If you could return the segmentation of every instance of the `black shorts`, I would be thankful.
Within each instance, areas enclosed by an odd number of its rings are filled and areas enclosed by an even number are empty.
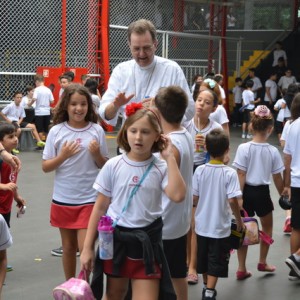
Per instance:
[[[277,134],[281,134],[283,130],[284,124],[284,123],[279,121],[275,121],[275,131]]]
[[[28,123],[23,121],[22,123],[21,121],[20,128],[27,128],[25,127],[29,124]]]
[[[272,201],[270,196],[269,185],[252,186],[247,184],[245,184],[243,192],[243,208],[247,211],[248,215],[252,217],[256,214],[259,217],[263,217],[265,216],[274,210],[273,202]]]
[[[181,237],[176,239],[168,240],[163,240],[163,243],[164,251],[169,267],[170,273],[172,278],[186,278],[187,270],[187,266],[186,262],[187,256],[186,248],[187,240],[187,235],[185,235]]]
[[[291,201],[292,205],[291,220],[291,224],[292,228],[299,229],[300,229],[300,188],[298,187],[291,187]]]
[[[8,213],[4,214],[2,214],[2,215],[8,226],[10,229],[10,224],[11,212]]]
[[[230,251],[231,247],[230,242],[230,237],[224,238],[220,238],[220,239],[205,237],[197,235],[197,272],[201,274],[208,273],[206,274],[216,277],[228,278],[228,267],[230,256]]]
[[[250,121],[250,110],[244,109],[243,114],[243,123],[249,123]]]
[[[47,115],[43,116],[35,116],[35,123],[38,133],[44,132],[47,133],[49,132],[49,128],[51,116],[50,115]]]

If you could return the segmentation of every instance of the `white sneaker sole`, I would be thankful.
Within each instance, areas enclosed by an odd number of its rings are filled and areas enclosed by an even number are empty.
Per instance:
[[[300,279],[300,271],[294,262],[294,261],[289,258],[288,257],[285,261],[286,264],[292,269],[293,269],[293,270],[299,277]]]

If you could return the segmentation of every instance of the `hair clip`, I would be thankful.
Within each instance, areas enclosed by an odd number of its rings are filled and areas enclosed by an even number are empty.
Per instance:
[[[271,113],[267,106],[263,105],[260,105],[255,108],[254,113],[255,115],[260,117],[263,118],[269,118],[271,117]]]
[[[139,103],[133,102],[131,103],[127,105],[126,105],[125,109],[125,113],[127,117],[131,116],[131,115],[136,113],[136,111],[142,109],[143,107],[142,103]]]
[[[216,87],[216,82],[213,80],[209,78],[205,79],[204,82],[208,84],[211,89],[214,89],[215,85]]]

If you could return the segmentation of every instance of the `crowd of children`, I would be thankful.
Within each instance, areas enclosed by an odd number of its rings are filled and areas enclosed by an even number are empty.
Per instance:
[[[72,76],[65,74],[60,77],[61,88],[57,104],[52,112],[50,106],[54,99],[50,89],[45,86],[43,76],[35,76],[35,89],[27,87],[27,96],[23,100],[20,91],[14,94],[14,101],[1,111],[1,115],[6,122],[0,125],[0,142],[6,151],[11,152],[17,147],[20,128],[26,127],[31,128],[38,147],[43,147],[42,168],[44,172],[55,172],[50,218],[51,226],[58,228],[61,236],[62,248],[57,249],[61,254],[64,273],[67,280],[76,276],[76,254],[80,252],[81,269],[90,272],[99,271],[107,275],[106,299],[169,299],[188,300],[188,284],[198,284],[198,274],[202,275],[203,288],[201,297],[205,300],[214,300],[218,297],[216,287],[219,278],[227,278],[231,247],[230,238],[232,217],[236,222],[238,232],[244,230],[243,216],[258,216],[263,233],[272,238],[274,208],[270,193],[271,176],[279,195],[289,195],[292,206],[285,225],[292,229],[291,254],[285,262],[291,268],[289,279],[300,280],[299,167],[300,144],[298,140],[300,107],[299,85],[292,83],[283,91],[284,95],[277,101],[276,73],[272,73],[266,86],[266,94],[263,101],[255,94],[261,87],[252,69],[250,78],[242,89],[242,78],[237,78],[234,90],[234,105],[233,124],[242,124],[242,137],[251,140],[238,146],[232,165],[234,169],[229,166],[229,121],[223,106],[227,99],[221,88],[223,77],[219,75],[197,78],[193,87],[195,106],[194,116],[190,121],[183,120],[190,100],[182,87],[172,85],[158,89],[155,97],[145,104],[132,102],[124,106],[125,120],[117,136],[117,143],[123,153],[110,159],[103,128],[98,124],[98,114],[101,97],[97,91],[97,81],[84,77],[84,85],[74,84]],[[18,173],[6,162],[0,161],[1,178],[0,189],[0,293],[4,282],[7,264],[6,250],[12,242],[9,230],[12,205],[14,199],[19,209],[24,209],[26,202],[20,195],[16,183]],[[105,215],[114,219],[114,242],[113,259],[104,260],[99,265],[95,259],[98,221]],[[248,246],[244,245],[237,250],[238,262],[236,280],[244,280],[252,276],[246,265]],[[269,245],[261,240],[257,271],[272,273],[277,269],[267,261]],[[274,128],[284,149],[284,163],[278,149],[267,142]],[[32,110],[34,106],[35,125],[24,121],[26,108]],[[49,127],[51,115],[53,124]]]

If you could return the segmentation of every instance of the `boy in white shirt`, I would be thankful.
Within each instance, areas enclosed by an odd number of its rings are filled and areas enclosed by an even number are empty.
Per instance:
[[[193,141],[191,135],[185,128],[181,126],[181,122],[188,104],[188,97],[184,90],[178,86],[170,86],[168,87],[159,89],[154,101],[155,105],[158,110],[159,116],[164,134],[168,135],[172,142],[174,155],[181,174],[186,184],[186,195],[184,201],[180,203],[173,203],[164,192],[162,197],[163,215],[163,242],[164,250],[168,263],[173,284],[178,300],[188,300],[188,290],[186,276],[186,268],[187,254],[186,250],[187,238],[187,234],[190,228],[192,213],[192,183],[193,161]]]
[[[237,230],[241,230],[243,226],[237,199],[242,195],[238,178],[236,171],[230,167],[223,164],[224,158],[229,153],[229,139],[225,132],[219,129],[213,129],[206,137],[206,148],[210,155],[211,159],[207,164],[199,166],[196,170],[193,177],[193,195],[194,204],[197,204],[195,215],[195,230],[197,235],[198,251],[197,259],[198,265],[198,273],[203,274],[203,282],[207,284],[204,287],[202,299],[207,300],[215,300],[217,295],[215,288],[219,277],[228,278],[228,267],[230,255],[230,239],[232,212],[237,222]]]
[[[38,73],[35,77],[35,81],[36,87],[34,91],[33,99],[31,101],[30,106],[36,101],[35,114],[35,123],[40,139],[44,139],[49,132],[49,128],[51,115],[51,111],[50,104],[55,101],[52,93],[50,89],[44,85],[44,76]]]
[[[21,133],[21,128],[30,128],[32,129],[32,133],[34,137],[37,141],[37,147],[44,147],[45,144],[40,138],[35,125],[30,123],[24,122],[23,120],[26,116],[24,108],[21,104],[22,98],[22,93],[18,91],[16,91],[13,96],[14,101],[7,105],[0,113],[0,114],[4,119],[6,122],[11,123],[17,128],[16,132],[18,139]],[[19,151],[15,151],[16,154]]]

